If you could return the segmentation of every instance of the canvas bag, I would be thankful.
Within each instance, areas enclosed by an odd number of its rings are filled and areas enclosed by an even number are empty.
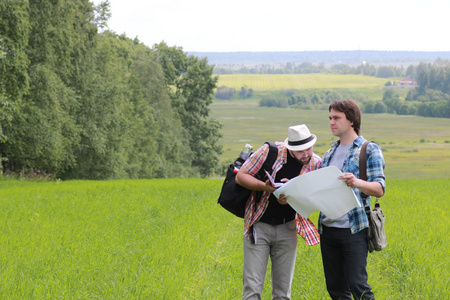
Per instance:
[[[374,251],[380,251],[385,248],[387,244],[387,240],[384,226],[385,222],[385,215],[384,215],[380,205],[379,199],[377,197],[374,209],[372,210],[370,206],[365,203],[365,210],[368,220],[369,224],[368,233],[368,247],[370,254]],[[359,164],[360,178],[367,181],[366,164],[366,152],[367,144],[371,142],[365,141],[361,148],[359,160]],[[364,200],[369,196],[361,192],[362,197]]]
[[[374,251],[380,251],[386,247],[387,243],[386,235],[384,225],[385,221],[385,217],[380,206],[378,199],[377,199],[373,210],[370,209],[370,207],[366,207],[366,213],[369,221],[368,238],[368,248],[370,253]]]
[[[218,203],[224,208],[238,217],[244,218],[245,212],[245,206],[247,201],[251,195],[252,191],[248,189],[241,186],[235,182],[236,173],[234,171],[234,164],[230,164],[227,170],[226,176],[222,186],[221,192],[218,199]],[[278,154],[278,150],[277,146],[273,143],[266,142],[269,146],[269,152],[265,162],[259,172],[254,176],[262,181],[265,177],[265,170],[271,173],[273,164],[274,164]]]

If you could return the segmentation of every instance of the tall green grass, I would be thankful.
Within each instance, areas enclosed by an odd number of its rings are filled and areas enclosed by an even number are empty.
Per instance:
[[[240,299],[242,286],[242,220],[229,214],[216,203],[222,181],[211,179],[162,179],[156,180],[38,182],[0,181],[0,299]],[[448,203],[450,178],[429,180],[388,180],[386,196],[382,198],[382,207],[387,217],[386,224],[388,247],[381,252],[369,255],[369,281],[379,299],[446,299],[450,296],[449,279],[449,240]],[[321,262],[319,246],[309,247],[299,240],[298,255],[291,299],[327,299]],[[263,298],[270,299],[270,278],[268,273]],[[316,223],[317,212],[310,217]]]

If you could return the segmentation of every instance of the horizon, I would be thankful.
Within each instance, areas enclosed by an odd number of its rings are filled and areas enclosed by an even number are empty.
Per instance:
[[[242,51],[236,50],[238,51],[187,51],[185,52],[194,53],[271,53],[276,52],[274,53],[280,52],[284,53],[289,52],[293,53],[302,52],[357,52],[355,51],[362,52],[403,52],[426,53],[450,53],[450,50],[444,51],[436,51],[406,50],[299,50],[295,51],[285,50],[279,51],[275,50],[271,51]]]

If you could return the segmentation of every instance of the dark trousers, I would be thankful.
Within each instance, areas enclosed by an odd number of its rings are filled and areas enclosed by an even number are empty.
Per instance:
[[[352,299],[352,294],[355,299],[375,299],[370,286],[367,282],[368,277],[366,269],[368,252],[367,237],[367,228],[357,233],[352,234],[349,228],[336,228],[323,226],[323,231],[320,242],[326,283],[328,292],[332,299]]]

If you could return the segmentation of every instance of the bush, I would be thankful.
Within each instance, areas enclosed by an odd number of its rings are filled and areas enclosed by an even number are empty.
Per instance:
[[[236,91],[234,88],[231,88],[226,86],[222,86],[217,88],[215,95],[216,98],[219,99],[229,100],[230,99],[235,95]]]
[[[281,97],[271,97],[267,96],[269,97],[265,97],[261,100],[260,101],[260,106],[272,107],[287,108],[289,104],[289,100],[287,98]]]

